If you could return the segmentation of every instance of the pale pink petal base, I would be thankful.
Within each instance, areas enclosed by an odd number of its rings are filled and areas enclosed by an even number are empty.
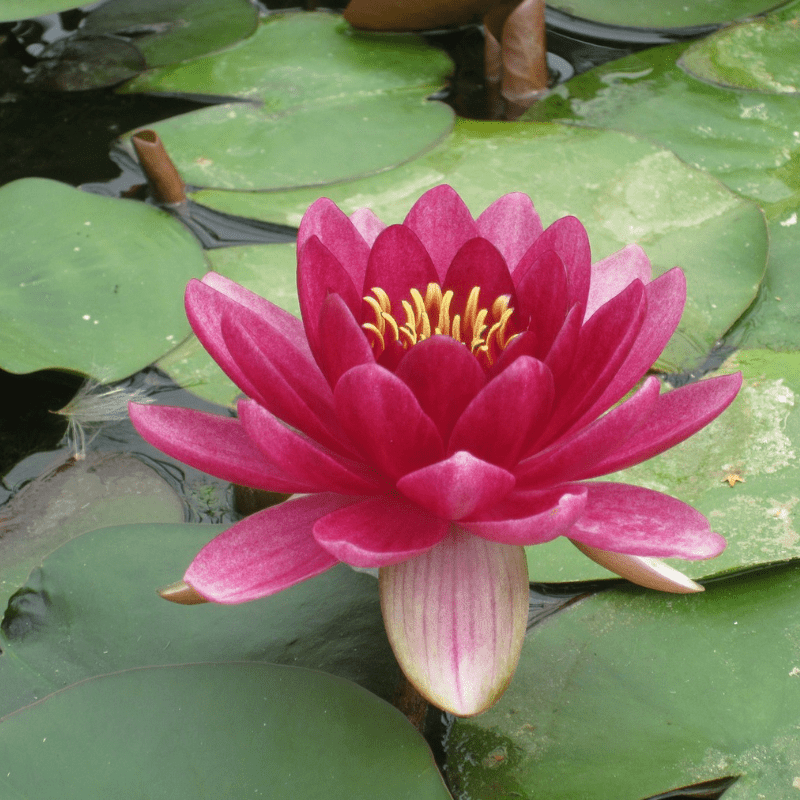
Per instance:
[[[529,587],[524,548],[490,542],[471,535],[454,525],[444,540],[424,554],[380,570],[380,590],[382,611],[389,640],[400,665],[409,680],[430,703],[457,716],[473,716],[492,706],[504,692],[517,666],[525,634],[529,607]]]
[[[689,578],[678,570],[655,558],[630,555],[603,550],[572,540],[570,541],[586,556],[600,565],[635,584],[660,591],[681,594],[702,592],[705,588]]]

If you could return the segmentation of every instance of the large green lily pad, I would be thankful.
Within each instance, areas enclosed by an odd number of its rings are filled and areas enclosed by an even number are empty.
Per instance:
[[[800,42],[800,6],[795,6],[791,14],[763,19],[728,27],[692,45],[681,58],[681,65],[692,74],[704,81],[726,87],[756,90],[766,92],[797,95],[800,91],[800,60],[797,55]]]
[[[414,201],[427,189],[444,182],[452,184],[476,214],[509,190],[528,192],[546,224],[571,213],[581,218],[588,230],[596,260],[635,241],[644,246],[658,274],[679,264],[687,274],[689,297],[682,324],[658,364],[673,372],[696,364],[754,300],[765,266],[767,254],[766,226],[760,210],[731,193],[708,175],[685,165],[671,153],[641,139],[611,131],[590,130],[571,126],[479,122],[459,119],[453,133],[439,147],[411,163],[381,175],[328,187],[323,192],[348,212],[367,205],[387,222],[400,222]],[[201,191],[194,196],[199,202],[232,213],[298,226],[304,210],[322,193],[318,189],[263,194]]]
[[[719,557],[706,561],[669,561],[677,568],[695,578],[792,558],[800,558],[800,530],[795,521],[795,508],[800,502],[800,462],[797,455],[800,444],[800,354],[763,351],[741,351],[727,361],[719,373],[744,372],[744,385],[736,400],[716,421],[679,445],[650,460],[604,479],[640,485],[678,497],[708,516],[713,528],[728,539],[728,547]],[[550,543],[527,548],[530,575],[533,581],[557,582],[612,576],[579,553],[565,538]]]
[[[300,313],[296,285],[296,245],[288,244],[244,246],[214,249],[207,253],[212,269],[243,285],[252,291],[266,297],[285,310],[299,317]],[[241,392],[210,357],[196,337],[192,335],[158,362],[157,366],[169,374],[176,383],[203,398],[219,404],[234,407]]]
[[[339,16],[323,13],[298,13],[267,16],[253,36],[227,51],[180,66],[145,73],[125,86],[124,91],[219,95],[250,101],[210,107],[152,124],[187,182],[195,185],[245,189],[271,189],[307,185],[318,185],[384,170],[419,155],[441,139],[452,128],[453,114],[449,106],[425,99],[442,86],[453,65],[444,53],[415,36],[367,34],[353,31]]]
[[[355,681],[387,699],[392,696],[399,672],[384,632],[376,579],[341,566],[268,598],[237,606],[209,604],[188,607],[170,603],[157,596],[156,589],[178,580],[201,547],[225,527],[193,524],[134,524],[96,530],[73,539],[51,553],[8,605],[0,635],[0,686],[0,715],[13,711],[53,691],[93,676],[141,666],[207,661],[269,661],[324,670]]]
[[[556,0],[549,4],[554,8],[576,17],[602,23],[626,27],[655,28],[676,28],[720,24],[762,13],[780,4],[774,0],[706,0],[696,3],[686,3],[682,0],[666,0],[660,3],[649,0],[636,0],[623,4],[608,0]]]
[[[25,485],[4,508],[4,518],[0,526],[0,608],[5,608],[8,598],[24,583],[32,569],[57,547],[84,532],[114,524],[123,519],[130,524],[150,522],[178,523],[183,521],[184,514],[182,502],[168,484],[149,467],[133,456],[115,453],[92,453],[84,460],[53,464],[50,472]]]
[[[0,189],[0,239],[2,284],[0,302],[3,324],[0,330],[0,366],[9,372],[24,373],[47,368],[58,368],[92,375],[108,383],[141,370],[180,342],[189,331],[182,302],[184,286],[192,276],[201,276],[207,269],[202,250],[193,235],[169,214],[142,203],[93,195],[51,180],[32,178],[11,182]]]
[[[252,34],[258,25],[258,9],[248,0],[138,0],[134,5],[127,0],[109,0],[89,13],[82,27],[84,33],[133,36],[137,47],[144,56],[148,67],[156,67],[192,59],[221,50]]]
[[[458,796],[479,800],[534,797],[538,800],[638,800],[689,784],[729,776],[742,776],[724,795],[725,799],[790,798],[797,792],[800,758],[797,742],[797,708],[800,701],[800,565],[796,563],[710,583],[704,595],[670,596],[634,588],[603,592],[565,608],[535,627],[525,641],[519,668],[506,694],[495,707],[474,720],[456,720],[447,742],[447,772]]]
[[[800,289],[797,266],[800,261],[800,237],[794,236],[793,221],[800,210],[800,132],[798,128],[798,99],[793,96],[720,88],[695,79],[675,64],[687,46],[677,45],[643,52],[590,71],[555,90],[542,104],[529,112],[529,119],[561,119],[585,125],[615,128],[647,136],[672,149],[681,159],[711,173],[735,191],[765,207],[769,221],[771,244],[765,289],[756,308],[748,316],[746,329],[735,340],[741,347],[800,347]],[[785,69],[796,69],[800,61],[791,51],[786,56]],[[728,268],[723,260],[719,269],[722,274]]]
[[[0,722],[0,751],[4,767],[0,779],[3,797],[45,800],[75,800],[92,797],[217,798],[255,797],[299,800],[373,798],[392,800],[445,800],[449,797],[426,743],[399,711],[356,685],[342,679],[309,670],[265,664],[200,664],[135,670],[97,678],[58,693]]]
[[[75,0],[0,0],[0,22],[28,19],[67,10],[76,6]]]

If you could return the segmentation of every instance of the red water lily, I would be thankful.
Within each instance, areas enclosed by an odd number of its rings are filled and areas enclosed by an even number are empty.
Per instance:
[[[592,265],[587,234],[577,218],[563,217],[544,230],[527,195],[505,194],[475,220],[453,188],[440,186],[424,194],[401,225],[386,226],[366,208],[348,217],[326,198],[313,203],[298,234],[298,287],[302,321],[214,272],[187,286],[186,310],[197,337],[245,395],[236,419],[177,408],[132,405],[131,417],[143,436],[168,454],[220,478],[260,489],[305,495],[247,517],[217,537],[200,552],[183,578],[196,596],[219,603],[237,603],[272,594],[342,562],[359,567],[380,567],[381,602],[389,640],[406,675],[430,701],[459,715],[475,714],[497,701],[512,676],[521,650],[528,609],[528,576],[523,548],[566,535],[586,554],[634,581],[677,592],[701,588],[651,557],[709,558],[726,545],[701,514],[674,498],[637,486],[588,480],[639,463],[687,438],[718,415],[737,395],[740,375],[718,377],[661,394],[659,380],[649,376],[625,402],[617,403],[642,380],[676,328],[685,302],[685,278],[677,268],[651,281],[649,260],[633,245]]]

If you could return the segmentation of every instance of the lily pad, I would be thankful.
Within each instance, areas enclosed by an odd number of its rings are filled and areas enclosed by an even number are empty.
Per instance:
[[[793,13],[782,18],[768,18],[726,28],[696,43],[685,52],[680,63],[686,70],[701,80],[724,87],[756,90],[764,92],[797,95],[800,91],[800,60],[797,55],[800,44],[800,7],[793,7]]]
[[[127,0],[109,0],[89,13],[82,27],[83,32],[112,34],[132,37],[145,59],[148,67],[157,67],[188,60],[221,50],[252,34],[256,29],[258,22],[258,9],[248,0],[138,0],[134,5]]]
[[[276,245],[260,245],[220,248],[208,252],[207,256],[214,270],[243,285],[250,290],[267,297],[278,306],[299,317],[300,313],[296,285],[296,244],[280,244]],[[233,407],[241,393],[208,354],[194,334],[158,362],[157,366],[168,374],[176,383],[203,398],[219,404]]]
[[[0,0],[0,22],[28,19],[67,10],[76,7],[76,0]]]
[[[193,524],[133,524],[96,530],[73,539],[51,553],[8,604],[0,634],[0,686],[0,716],[66,686],[96,675],[142,666],[207,661],[267,661],[324,670],[355,681],[386,699],[392,696],[399,672],[384,632],[376,579],[341,566],[268,598],[238,606],[208,604],[188,607],[170,603],[157,596],[156,589],[178,580],[199,549],[225,527]]]
[[[200,186],[246,189],[270,189],[323,184],[381,171],[418,156],[440,140],[452,128],[453,112],[447,105],[425,99],[442,86],[453,65],[444,53],[409,35],[380,35],[355,32],[338,16],[325,13],[297,13],[267,16],[253,36],[225,52],[181,66],[148,72],[123,87],[126,92],[161,92],[226,96],[247,102],[210,107],[152,124],[187,182]]]
[[[610,0],[555,0],[551,6],[572,16],[597,22],[624,27],[657,28],[671,28],[690,27],[724,23],[753,16],[769,10],[780,4],[772,0],[705,0],[701,3],[687,3],[682,0],[668,0],[656,3],[646,0],[635,0],[623,5]]]
[[[640,485],[678,497],[708,516],[713,528],[728,539],[727,549],[717,558],[706,561],[669,561],[677,568],[696,579],[725,572],[800,557],[800,527],[796,522],[796,507],[800,502],[800,459],[800,354],[750,350],[738,352],[726,362],[719,373],[743,372],[744,384],[736,400],[717,420],[686,441],[659,456],[604,479]],[[584,557],[564,538],[548,544],[527,548],[530,578],[544,583],[611,577],[609,573]]]
[[[481,800],[530,796],[542,800],[606,800],[611,797],[637,800],[693,783],[730,776],[742,776],[725,794],[725,800],[792,797],[800,770],[800,753],[796,745],[796,709],[800,700],[800,565],[796,563],[711,582],[703,595],[670,596],[633,588],[602,592],[569,606],[533,628],[526,640],[518,669],[507,693],[494,708],[474,720],[455,720],[447,740],[446,771],[457,796]]]
[[[42,562],[43,558],[61,544],[85,532],[110,525],[124,518],[129,524],[149,522],[178,523],[183,521],[184,515],[182,502],[171,488],[149,467],[133,456],[121,454],[93,453],[84,460],[53,464],[50,471],[24,486],[4,508],[3,520],[0,524],[0,608],[4,608],[10,596],[22,585],[33,568]]]
[[[670,152],[641,139],[611,131],[590,130],[573,126],[458,121],[454,131],[443,144],[415,161],[384,174],[327,187],[324,193],[348,212],[367,205],[386,222],[400,222],[416,199],[428,188],[444,182],[452,184],[476,214],[506,191],[524,191],[531,196],[545,224],[572,213],[586,225],[596,260],[636,241],[646,249],[657,275],[679,264],[687,274],[689,297],[681,326],[659,362],[659,367],[671,372],[695,366],[754,300],[768,257],[766,227],[761,210],[733,194],[706,174],[685,165]],[[306,208],[320,195],[319,189],[264,194],[200,191],[193,196],[198,202],[229,212],[297,226]]]
[[[11,182],[0,189],[0,207],[3,286],[0,295],[3,324],[0,334],[0,366],[9,372],[24,373],[54,367],[95,376],[106,382],[116,381],[147,366],[181,341],[189,331],[182,303],[184,285],[192,277],[202,275],[207,269],[202,250],[193,235],[167,213],[138,202],[98,196],[46,179],[31,178]]]
[[[274,798],[350,800],[355,797],[382,797],[388,800],[445,800],[449,797],[426,743],[399,711],[349,681],[308,670],[264,664],[199,664],[127,671],[84,682],[4,719],[0,725],[0,745],[4,767],[0,782],[4,797],[35,797],[39,800],[97,797],[129,797]]]

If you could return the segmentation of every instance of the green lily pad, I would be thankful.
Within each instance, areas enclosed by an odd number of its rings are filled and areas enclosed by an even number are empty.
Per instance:
[[[84,460],[53,464],[52,470],[24,486],[4,508],[4,519],[0,527],[0,608],[4,608],[10,596],[22,585],[33,568],[42,562],[43,558],[61,544],[85,532],[113,524],[122,519],[130,523],[182,523],[184,515],[182,502],[168,484],[149,467],[133,456],[113,453],[92,453]]]
[[[773,0],[705,0],[701,3],[687,3],[682,0],[668,0],[656,3],[646,0],[634,0],[623,5],[610,0],[555,0],[551,6],[570,15],[596,22],[625,27],[656,28],[674,28],[721,24],[763,13],[779,5]]]
[[[445,800],[449,797],[426,743],[399,711],[349,681],[309,670],[265,664],[200,664],[135,670],[97,678],[58,693],[0,722],[0,746],[4,766],[0,781],[4,797],[34,797],[40,800],[105,797],[293,798],[297,800],[325,797],[334,800],[381,797],[391,800]]]
[[[641,139],[611,131],[591,130],[572,126],[479,122],[460,119],[448,139],[428,154],[384,174],[327,187],[324,193],[348,212],[366,204],[386,222],[400,222],[415,200],[428,188],[444,182],[452,184],[476,214],[503,193],[518,190],[530,194],[545,224],[570,213],[578,216],[587,227],[596,260],[636,241],[645,248],[658,275],[678,264],[687,272],[689,298],[681,325],[658,364],[669,372],[696,365],[751,303],[757,291],[768,257],[765,221],[759,209],[731,193],[711,177],[682,163],[671,153]],[[258,193],[199,191],[193,199],[227,212],[298,226],[304,210],[319,196],[319,190],[296,190],[288,192]]]
[[[221,50],[252,34],[256,29],[258,22],[258,9],[248,0],[139,0],[133,5],[127,0],[109,0],[89,13],[81,29],[88,33],[102,33],[135,37],[136,46],[144,56],[148,67],[157,67],[188,60]]]
[[[542,102],[527,113],[525,119],[536,121],[558,120],[604,128],[612,128],[648,137],[673,151],[686,162],[709,172],[735,191],[760,203],[770,203],[784,200],[800,191],[800,133],[798,129],[797,98],[792,96],[726,89],[705,83],[686,73],[676,62],[688,46],[681,44],[647,50],[591,70],[558,87]],[[793,57],[788,63],[787,69],[795,69],[799,59]]]
[[[447,56],[415,36],[367,34],[353,31],[339,16],[323,13],[298,13],[267,16],[254,35],[228,51],[180,66],[149,72],[125,85],[124,92],[159,92],[219,95],[250,101],[210,107],[152,124],[187,182],[195,185],[245,189],[270,189],[323,184],[385,170],[420,154],[439,141],[452,128],[453,114],[449,106],[425,99],[441,87],[453,66]]]
[[[108,383],[143,369],[181,341],[189,331],[182,303],[184,285],[192,276],[201,276],[207,269],[201,248],[191,233],[165,212],[137,202],[93,195],[51,180],[32,178],[11,182],[0,189],[0,207],[3,286],[0,295],[3,324],[0,334],[0,366],[10,372],[25,373],[48,368],[59,368],[95,376]]]
[[[164,601],[155,590],[180,578],[199,549],[225,527],[193,524],[135,524],[96,530],[73,539],[51,553],[10,602],[0,631],[0,686],[0,715],[8,713],[56,690],[90,677],[135,667],[206,661],[268,661],[323,670],[355,681],[384,698],[392,697],[399,672],[384,632],[376,579],[342,565],[268,598],[237,606],[209,604],[187,607]]]
[[[0,22],[28,19],[74,8],[76,4],[75,0],[0,0]]]
[[[447,740],[447,772],[456,796],[479,800],[535,796],[539,800],[607,800],[612,797],[636,800],[690,784],[727,776],[742,776],[725,794],[725,800],[790,797],[796,792],[800,761],[796,732],[800,685],[800,564],[794,563],[710,583],[703,595],[673,596],[633,588],[602,592],[566,608],[534,627],[525,642],[519,667],[506,694],[495,707],[474,720],[456,720]]]
[[[241,284],[250,290],[266,297],[285,310],[299,317],[300,312],[296,286],[296,245],[288,244],[242,246],[211,250],[206,253],[212,269]],[[205,399],[219,404],[233,407],[241,393],[208,354],[194,334],[158,362],[157,366],[168,374],[174,382]]]
[[[800,445],[800,354],[742,350],[726,362],[719,374],[742,370],[745,382],[735,402],[717,420],[681,444],[648,461],[603,479],[645,486],[677,497],[705,514],[715,530],[727,538],[728,546],[719,557],[706,561],[668,561],[694,579],[800,556],[800,530],[795,522],[795,508],[800,502],[800,463],[797,452]],[[609,573],[580,554],[566,539],[527,548],[530,575],[533,581],[556,582],[611,577]]]
[[[793,13],[782,18],[768,18],[726,28],[692,45],[685,53],[680,62],[686,70],[701,80],[721,86],[782,94],[798,94],[800,90],[800,60],[797,55],[800,44],[800,7],[793,7]]]

